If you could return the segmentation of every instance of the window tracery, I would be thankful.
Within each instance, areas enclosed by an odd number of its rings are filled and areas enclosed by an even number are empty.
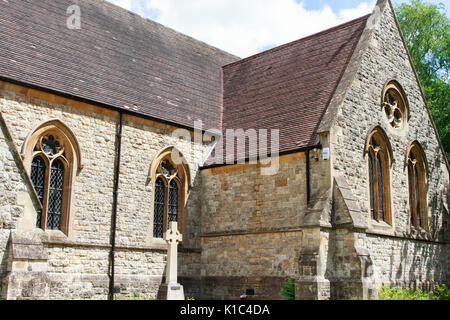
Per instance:
[[[395,82],[390,82],[385,88],[383,95],[383,108],[388,121],[391,127],[396,128],[401,128],[407,120],[407,116],[408,110],[407,102],[402,90],[399,85]]]
[[[183,211],[186,195],[189,176],[188,178],[187,170],[184,164],[176,165],[171,158],[171,149],[164,151],[157,159],[157,162],[152,176],[154,181],[153,232],[153,238],[163,238],[163,234],[167,230],[169,222],[173,221],[178,222],[179,229],[181,230],[183,225]]]
[[[409,149],[407,161],[408,171],[409,202],[410,212],[411,226],[417,229],[426,229],[426,185],[425,187],[426,180],[426,166],[424,157],[422,155],[420,147],[418,144],[414,143]]]
[[[25,167],[29,174],[30,178],[42,207],[36,213],[36,227],[45,230],[59,230],[69,236],[71,194],[72,186],[77,170],[82,170],[81,161],[81,156],[79,146],[71,130],[58,120],[54,119],[45,122],[36,127],[27,138],[22,149],[22,155]]]
[[[368,159],[369,192],[370,214],[372,219],[378,222],[382,221],[391,224],[390,199],[390,184],[389,179],[390,175],[389,171],[390,165],[390,156],[387,144],[384,136],[378,127],[371,133],[367,147]]]
[[[66,210],[64,207],[65,195],[65,184],[68,178],[67,174],[70,166],[70,162],[66,157],[63,139],[55,133],[41,135],[33,149],[30,176],[43,208],[37,212],[36,227],[44,229],[61,230],[62,217]]]

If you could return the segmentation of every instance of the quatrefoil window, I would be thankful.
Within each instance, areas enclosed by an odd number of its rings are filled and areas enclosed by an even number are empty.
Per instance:
[[[162,173],[169,178],[172,176],[176,175],[177,171],[176,169],[168,159],[166,159],[162,161],[160,167],[158,171]]]
[[[401,128],[407,119],[407,105],[406,100],[404,96],[403,91],[395,82],[390,82],[386,87],[384,91],[383,98],[383,108],[388,121],[390,125],[394,128]]]
[[[56,137],[52,135],[46,135],[41,138],[40,143],[40,147],[43,152],[49,156],[54,156],[59,154],[64,151],[63,145],[61,141]]]

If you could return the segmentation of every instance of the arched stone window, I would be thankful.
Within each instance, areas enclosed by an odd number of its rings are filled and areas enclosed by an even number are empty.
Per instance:
[[[426,193],[426,161],[421,148],[419,144],[415,142],[411,146],[408,151],[407,163],[408,171],[409,202],[411,226],[417,229],[427,229],[427,216]]]
[[[76,169],[81,170],[81,158],[78,144],[72,132],[63,124],[57,120],[52,120],[46,122],[35,128],[26,140],[22,151],[25,167],[29,170],[29,174],[36,192],[42,205],[42,209],[37,212],[36,219],[36,227],[45,230],[60,230],[68,235],[70,222],[70,213],[71,193],[73,181],[76,174]]]
[[[372,219],[379,222],[382,221],[391,224],[390,191],[390,166],[392,157],[390,149],[389,143],[383,130],[379,126],[373,130],[369,136],[366,148],[366,150],[368,157],[368,171],[369,191],[370,213]]]
[[[403,90],[399,84],[395,81],[390,81],[385,87],[383,93],[383,100],[382,105],[388,122],[391,127],[396,128],[401,128],[405,124],[408,119],[409,115],[409,111],[408,104],[406,97]]]
[[[189,169],[185,160],[177,150],[171,147],[164,150],[153,162],[151,170],[151,177],[154,187],[153,212],[153,238],[163,238],[163,234],[167,230],[169,222],[174,221],[178,222],[178,227],[181,232],[183,228],[184,218],[183,214],[188,188],[190,184],[190,178]]]

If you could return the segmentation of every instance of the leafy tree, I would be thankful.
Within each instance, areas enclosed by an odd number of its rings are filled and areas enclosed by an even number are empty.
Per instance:
[[[443,4],[435,5],[417,0],[411,0],[411,3],[404,3],[395,7],[396,14],[420,81],[426,98],[448,159],[450,159],[450,64],[450,22]]]

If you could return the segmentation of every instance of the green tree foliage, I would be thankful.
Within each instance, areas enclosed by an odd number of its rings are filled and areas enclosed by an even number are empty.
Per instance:
[[[450,41],[450,22],[443,4],[435,5],[417,0],[411,0],[411,3],[404,3],[395,7],[395,11],[413,62],[423,89],[435,123],[448,159],[450,159]]]

